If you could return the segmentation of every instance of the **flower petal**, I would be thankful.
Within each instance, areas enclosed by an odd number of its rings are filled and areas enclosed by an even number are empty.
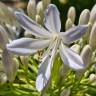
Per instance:
[[[50,58],[50,56],[48,55],[44,58],[43,59],[41,65],[40,63],[39,73],[37,77],[36,83],[36,87],[38,91],[42,91],[43,89],[44,87],[45,89],[45,85],[46,86],[48,81],[50,78],[50,70],[51,72],[50,67],[52,66],[50,62],[49,64]]]
[[[46,11],[45,18],[45,22],[44,20],[46,28],[51,31],[56,32],[60,32],[61,27],[61,23],[59,15],[60,15],[58,10],[56,6],[54,4],[50,4],[48,7],[48,9]]]
[[[68,66],[75,70],[79,70],[83,69],[85,65],[84,64],[82,58],[76,53],[70,49],[63,45],[63,43],[61,43],[60,48],[60,54],[61,58],[65,65],[66,64],[67,65],[68,63]]]
[[[63,43],[68,44],[72,43],[74,41],[79,39],[84,35],[88,28],[88,25],[78,25],[80,26],[76,26],[69,29],[68,31],[60,33],[62,37]]]
[[[53,66],[53,64],[55,57],[56,52],[56,48],[55,46],[52,50],[51,54],[46,54],[44,58],[43,58],[41,63],[39,67],[39,73],[37,77],[36,83],[36,87],[38,91],[42,91],[48,84],[50,79],[51,74],[51,70]],[[50,57],[50,55],[51,55],[51,56]]]
[[[33,49],[40,49],[45,48],[50,44],[50,40],[46,40],[48,39],[44,40],[40,39],[26,38],[22,38],[20,39],[14,40],[9,44],[7,44],[7,48],[20,48]]]
[[[50,33],[38,24],[27,16],[23,13],[17,12],[15,12],[16,17],[18,21],[24,29],[29,30],[31,33],[32,31],[32,34],[38,37],[45,38],[49,38],[50,37]]]
[[[22,48],[7,48],[8,51],[14,54],[19,55],[29,55],[33,54],[37,52],[38,51],[34,49]]]

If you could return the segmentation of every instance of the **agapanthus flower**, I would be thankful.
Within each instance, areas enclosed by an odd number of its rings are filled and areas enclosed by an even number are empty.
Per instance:
[[[84,64],[83,61],[80,56],[69,48],[66,46],[68,45],[72,43],[72,42],[77,40],[81,38],[87,30],[88,26],[89,25],[81,25],[73,27],[67,31],[65,32],[60,32],[61,26],[60,16],[59,12],[57,8],[54,4],[50,4],[47,9],[45,15],[44,23],[45,27],[45,28],[41,26],[27,16],[23,13],[17,12],[15,14],[17,19],[23,28],[30,31],[35,37],[36,38],[23,38],[16,40],[12,41],[11,43],[6,46],[9,51],[18,55],[27,55],[32,54],[36,52],[40,49],[47,48],[47,49],[43,55],[42,58],[39,68],[39,70],[36,82],[36,87],[38,91],[42,91],[47,85],[50,79],[52,67],[56,56],[57,52],[59,52],[61,58],[64,63],[65,64],[73,69],[78,70],[80,70],[84,68]]]

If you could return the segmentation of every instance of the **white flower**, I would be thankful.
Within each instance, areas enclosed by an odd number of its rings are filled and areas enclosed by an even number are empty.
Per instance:
[[[86,31],[88,27],[87,25],[80,25],[76,27],[74,27],[70,29],[66,32],[60,32],[61,26],[61,24],[59,16],[59,12],[56,6],[52,4],[50,4],[45,14],[45,19],[44,23],[46,28],[44,28],[39,25],[34,21],[32,20],[28,17],[22,13],[16,12],[16,16],[19,22],[23,28],[28,30],[32,32],[32,34],[36,36],[36,39],[30,38],[23,38],[16,40],[15,40],[9,44],[7,44],[7,49],[12,52],[16,54],[23,55],[28,55],[37,52],[38,49],[46,48],[47,46],[47,50],[42,57],[42,61],[39,67],[39,71],[36,82],[36,88],[39,90],[37,91],[42,91],[47,85],[48,84],[50,79],[51,71],[53,64],[57,51],[59,51],[61,58],[64,63],[65,64],[72,68],[72,69],[79,70],[84,68],[84,64],[83,61],[79,55],[67,47],[66,45],[71,43],[76,40],[77,40],[83,36],[83,35]]]

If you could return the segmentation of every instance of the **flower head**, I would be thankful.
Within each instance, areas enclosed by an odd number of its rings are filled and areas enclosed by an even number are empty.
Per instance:
[[[58,50],[63,62],[67,65],[73,69],[78,70],[82,69],[84,68],[84,64],[83,61],[79,55],[70,49],[65,45],[67,45],[71,43],[76,40],[77,40],[82,37],[87,30],[88,26],[86,25],[81,25],[73,27],[67,31],[65,32],[60,32],[61,27],[61,23],[59,15],[59,12],[56,6],[52,4],[50,4],[47,9],[45,15],[45,17],[44,24],[46,28],[41,27],[41,26],[34,21],[32,20],[24,14],[19,12],[16,12],[16,17],[19,22],[23,28],[32,32],[32,34],[36,36],[36,38],[23,38],[16,40],[13,41],[9,44],[7,44],[7,50],[8,50],[16,54],[23,55],[28,55],[37,52],[38,49],[47,48],[47,51],[43,54],[41,63],[39,67],[39,71],[36,82],[36,88],[39,90],[37,91],[42,91],[46,86],[49,83],[51,74],[52,67]]]

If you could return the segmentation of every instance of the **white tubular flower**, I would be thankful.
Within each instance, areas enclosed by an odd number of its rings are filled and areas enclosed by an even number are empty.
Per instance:
[[[39,90],[37,91],[42,91],[47,85],[50,79],[51,71],[55,58],[58,50],[60,53],[61,58],[64,63],[65,64],[72,68],[72,69],[79,70],[84,68],[84,64],[83,61],[79,55],[73,51],[71,49],[67,48],[66,44],[69,44],[76,40],[77,40],[83,36],[83,35],[86,31],[88,27],[87,25],[80,25],[76,27],[74,27],[70,29],[65,32],[60,32],[61,26],[60,18],[59,16],[59,12],[56,6],[52,4],[50,4],[47,9],[45,15],[45,20],[44,22],[46,29],[45,29],[39,25],[34,21],[30,19],[30,18],[23,14],[18,12],[14,13],[16,14],[17,19],[23,28],[28,30],[32,32],[32,34],[36,36],[36,39],[28,38],[23,38],[16,40],[15,40],[6,46],[9,51],[15,53],[19,54],[20,55],[26,55],[34,53],[34,49],[36,52],[36,50],[44,48],[48,48],[47,50],[42,57],[42,59],[41,63],[39,67],[39,71],[36,82],[36,88]]]

